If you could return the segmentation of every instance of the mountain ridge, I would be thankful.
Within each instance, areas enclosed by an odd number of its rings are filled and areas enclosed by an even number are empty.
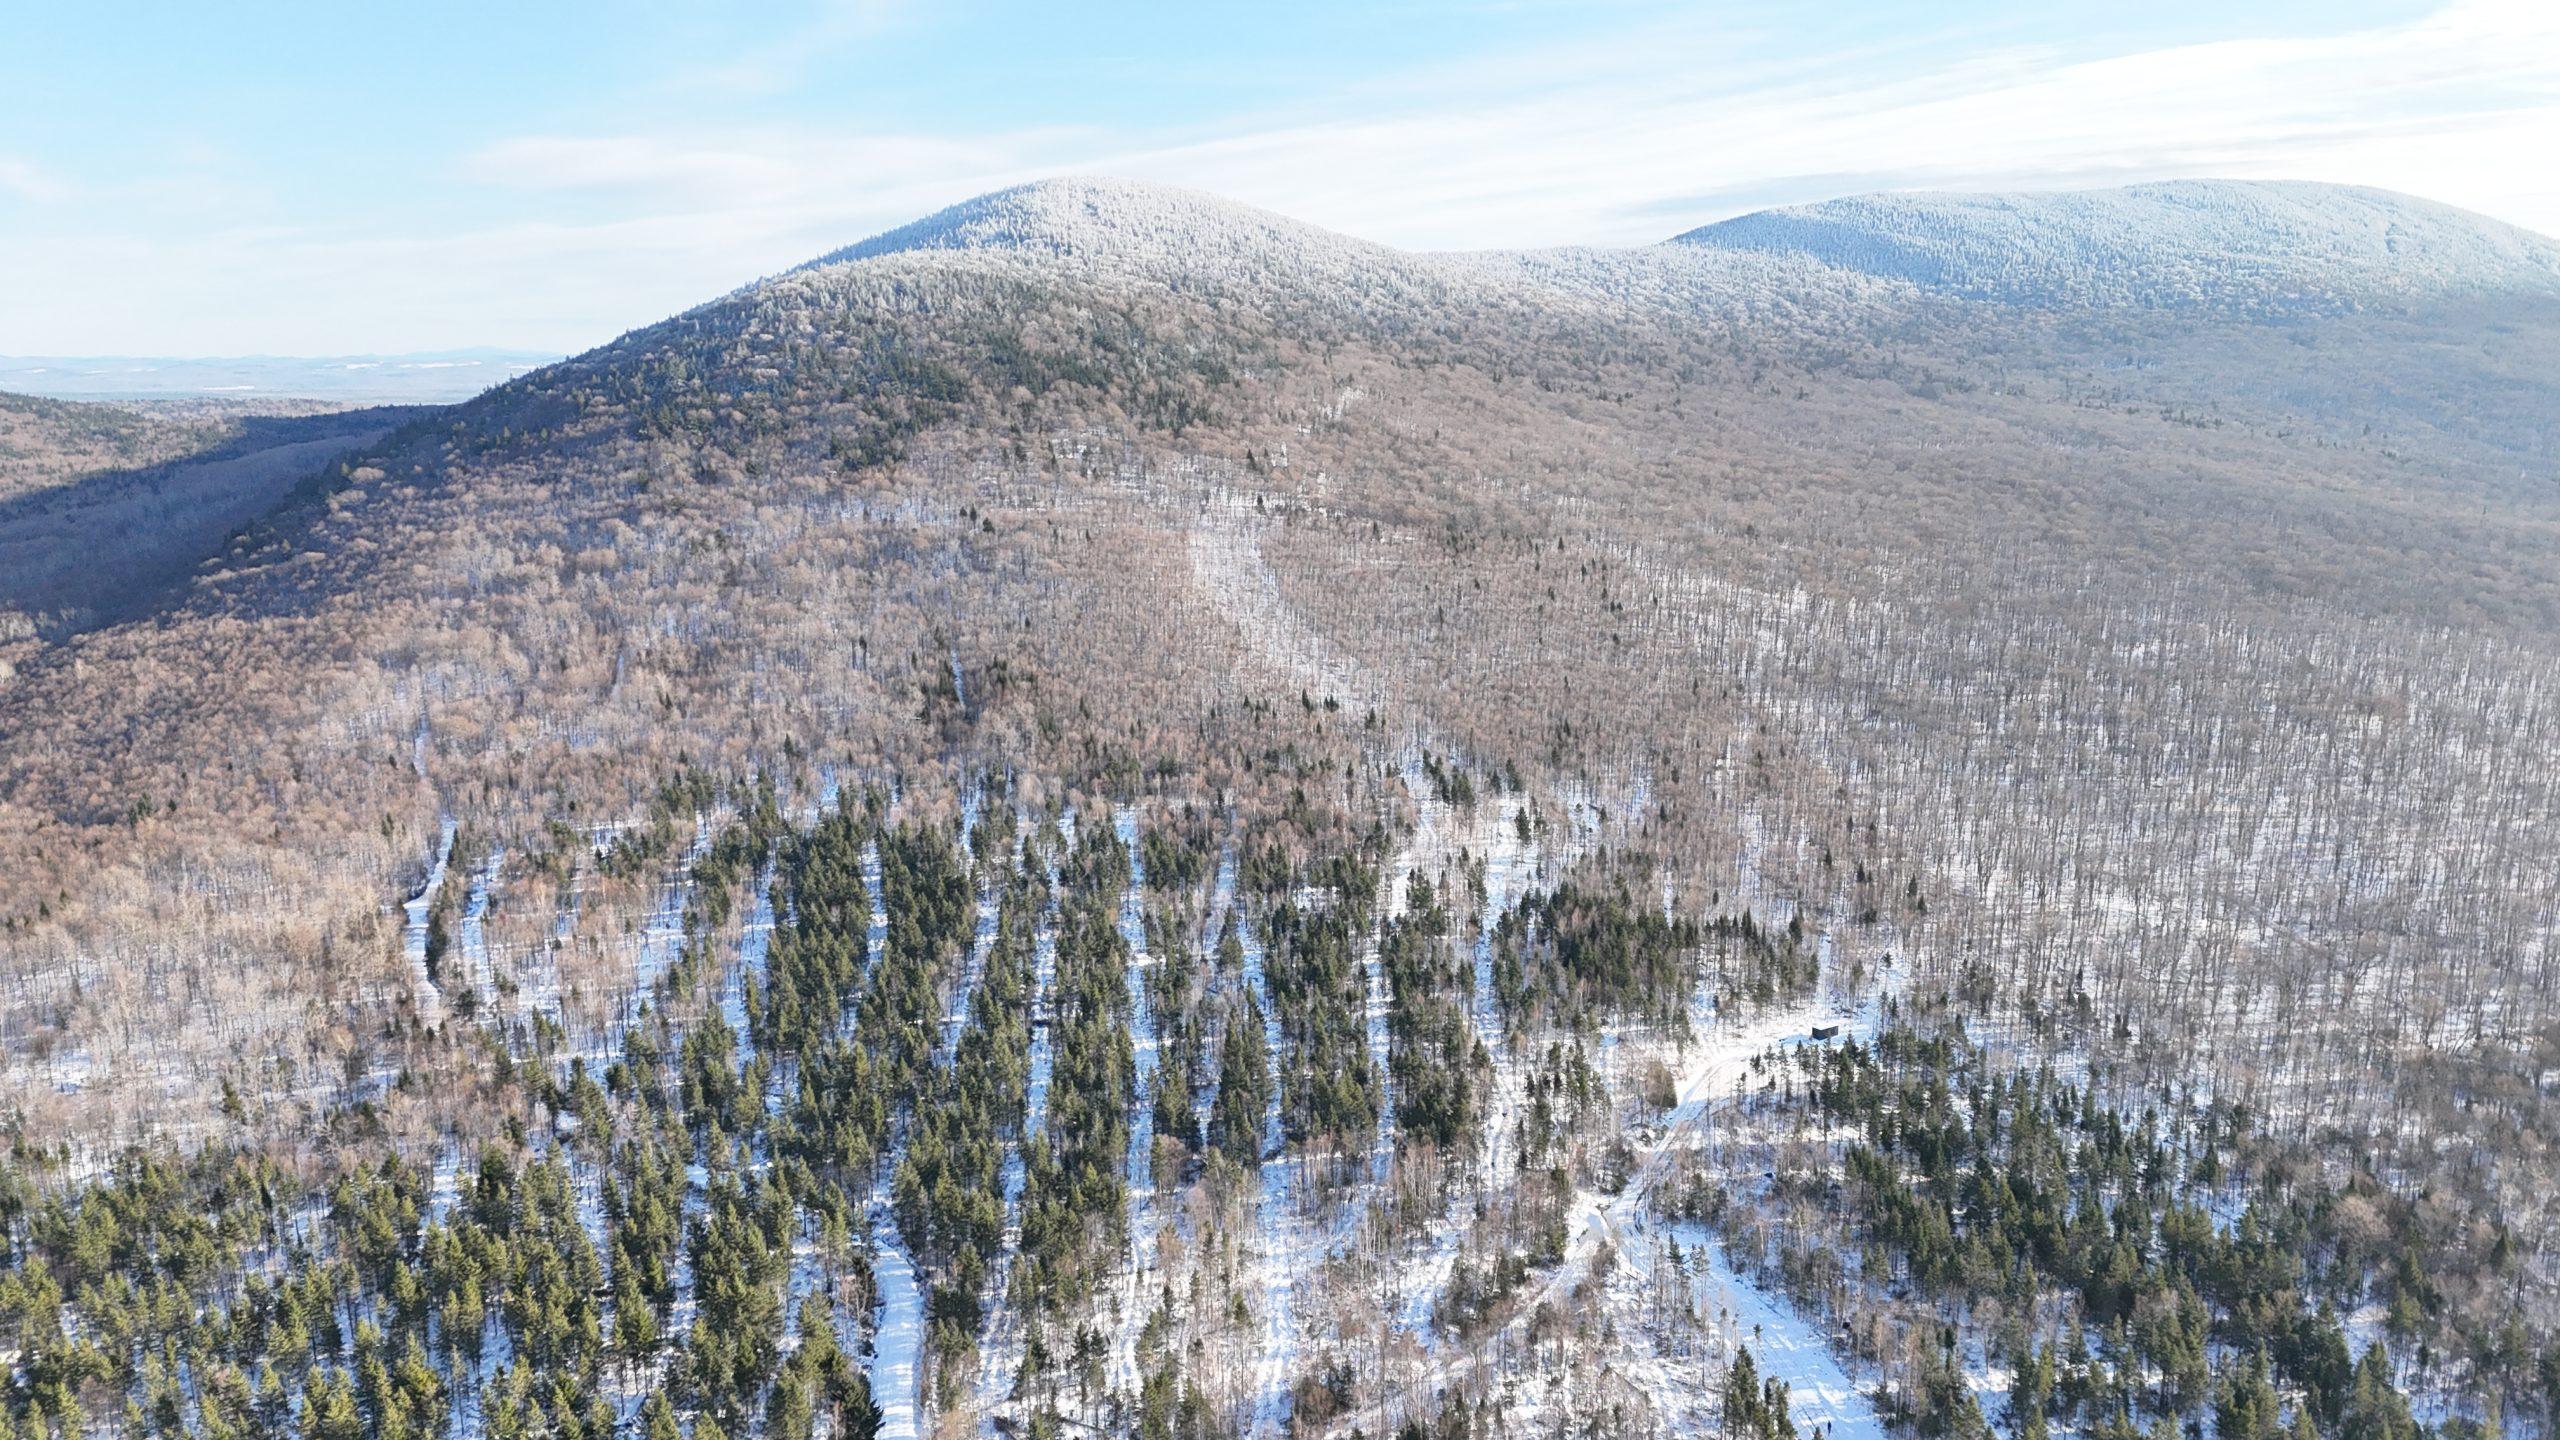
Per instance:
[[[2510,288],[2560,293],[2560,244],[2504,222],[2422,198],[2366,187],[2295,181],[2179,180],[2094,190],[2007,192],[1890,192],[1759,211],[1684,232],[1668,243],[1732,252],[1785,253],[1969,298],[2018,303],[2175,308],[2188,305],[2314,303],[2420,297]]]
[[[810,260],[786,276],[893,257],[962,254],[1056,259],[1141,278],[1284,270],[1313,281],[1371,270],[1434,286],[1523,283],[1571,291],[1604,290],[1665,261],[1694,262],[1704,254],[1718,280],[1808,283],[1805,269],[1755,270],[1745,259],[1798,262],[1969,299],[2044,306],[2273,308],[2352,305],[2514,289],[2560,295],[2560,242],[2455,206],[2376,188],[2303,181],[2188,179],[2087,190],[1982,192],[1893,191],[1749,212],[1647,245],[1408,252],[1203,191],[1107,177],[1064,177],[993,190]]]

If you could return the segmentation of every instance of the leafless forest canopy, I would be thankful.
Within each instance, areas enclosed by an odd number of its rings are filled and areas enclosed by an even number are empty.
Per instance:
[[[1414,257],[1186,194],[1060,185],[985,201],[731,295],[449,409],[251,421],[0,402],[0,1055],[6,1077],[0,1342],[13,1432],[404,1434],[956,1433],[983,1423],[1170,1434],[2045,1434],[2552,1435],[2560,1368],[2560,296],[2548,244],[2421,214],[2428,262],[2367,272],[2342,241],[2309,289],[2276,253],[2199,292],[2179,232],[2124,253],[2125,283],[2069,286],[2036,265],[1909,273],[1954,219],[1847,211],[1744,237],[1627,251]],[[2297,227],[2340,213],[2310,192],[2274,197]],[[1835,239],[1891,223],[1896,266]],[[184,1199],[208,1234],[148,1217]]]

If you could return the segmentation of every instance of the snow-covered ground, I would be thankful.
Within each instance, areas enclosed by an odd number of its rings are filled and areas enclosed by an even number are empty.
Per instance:
[[[1133,1060],[1133,1110],[1125,1171],[1129,1220],[1126,1305],[1114,1334],[1113,1369],[1116,1385],[1133,1392],[1138,1382],[1135,1347],[1155,1245],[1158,1219],[1153,1172],[1154,1128],[1154,1087],[1157,1078],[1158,1040],[1148,998],[1148,972],[1154,962],[1149,952],[1144,910],[1145,872],[1134,808],[1124,804],[1115,808],[1114,830],[1128,857],[1127,887],[1115,921],[1129,953],[1126,975]]]
[[[748,1020],[746,996],[750,986],[761,988],[766,982],[768,953],[776,921],[772,901],[773,870],[769,862],[754,878],[749,910],[741,929],[739,962],[728,971],[721,989],[720,1003],[724,1021],[737,1037],[740,1062],[750,1061],[756,1056],[755,1041]],[[781,1087],[777,1084],[768,1090],[768,1110],[779,1103]]]
[[[1263,1015],[1269,1086],[1259,1178],[1253,1263],[1260,1279],[1260,1314],[1264,1338],[1256,1364],[1250,1434],[1260,1436],[1281,1434],[1288,1418],[1290,1387],[1297,1369],[1294,1293],[1298,1272],[1306,1257],[1301,1236],[1292,1233],[1300,1208],[1295,1199],[1281,1108],[1283,1039],[1264,970],[1264,948],[1253,925],[1239,924],[1246,987]],[[1220,890],[1232,893],[1232,856],[1222,864]]]
[[[1256,652],[1283,679],[1315,697],[1336,699],[1352,715],[1377,710],[1385,704],[1388,692],[1380,678],[1338,648],[1303,618],[1280,590],[1277,577],[1263,555],[1244,495],[1227,496],[1224,508],[1205,513],[1191,533],[1190,556],[1195,582],[1214,602],[1214,608],[1242,630]]]
[[[878,841],[876,837],[866,839],[860,855],[860,868],[869,911],[869,921],[866,933],[866,964],[876,964],[885,946],[888,930],[888,921],[884,898],[882,863]]]
[[[880,1414],[879,1440],[919,1440],[922,1430],[918,1359],[924,1320],[922,1296],[914,1267],[904,1248],[887,1202],[885,1180],[870,1205],[874,1276],[881,1298],[868,1377]]]
[[[1568,1221],[1566,1255],[1512,1302],[1515,1326],[1592,1275],[1595,1258],[1611,1255],[1610,1294],[1652,1273],[1667,1232],[1652,1218],[1652,1197],[1680,1154],[1703,1143],[1718,1111],[1739,1096],[1755,1059],[1770,1051],[1809,1043],[1814,1024],[1839,1024],[1848,1038],[1872,1039],[1881,1014],[1881,996],[1873,991],[1846,1006],[1817,986],[1811,999],[1727,1015],[1717,1004],[1718,976],[1705,972],[1689,1006],[1690,1040],[1663,1056],[1674,1070],[1676,1103],[1652,1132],[1630,1132],[1637,1162],[1626,1184],[1615,1195],[1586,1190],[1576,1194]],[[1809,1397],[1798,1422],[1837,1425],[1836,1434],[1856,1440],[1882,1440],[1881,1423],[1835,1359],[1821,1330],[1781,1298],[1742,1284],[1701,1227],[1691,1227],[1681,1247],[1710,1252],[1690,1263],[1732,1293],[1723,1310],[1757,1329],[1740,1340],[1769,1355],[1762,1371],[1802,1387]],[[1358,1427],[1376,1432],[1419,1400],[1466,1379],[1488,1349],[1480,1342],[1462,1351],[1442,1350],[1376,1408],[1363,1408],[1337,1422],[1328,1433],[1338,1435]],[[1695,1362],[1622,1357],[1623,1367],[1670,1417],[1698,1404],[1700,1386]],[[1772,905],[1759,886],[1755,835],[1746,840],[1741,896],[1747,904]],[[1423,1321],[1429,1307],[1415,1304],[1406,1311],[1409,1326]],[[1445,1284],[1447,1263],[1435,1254],[1439,1283]],[[1541,1397],[1518,1394],[1514,1403],[1535,1406]]]
[[[1732,1267],[1710,1226],[1682,1222],[1653,1225],[1623,1237],[1617,1279],[1640,1279],[1676,1243],[1691,1305],[1706,1339],[1698,1354],[1622,1354],[1619,1365],[1636,1379],[1675,1428],[1701,1427],[1716,1414],[1721,1392],[1705,1373],[1701,1361],[1715,1364],[1717,1380],[1738,1349],[1747,1348],[1761,1375],[1783,1379],[1789,1386],[1790,1410],[1800,1436],[1819,1433],[1828,1440],[1886,1440],[1886,1429],[1865,1390],[1841,1363],[1827,1336],[1782,1296],[1767,1291]],[[1612,1285],[1612,1308],[1632,1310],[1621,1302],[1629,1284]]]
[[[493,999],[495,969],[487,938],[487,920],[494,901],[496,887],[508,854],[505,845],[493,846],[470,876],[456,935],[456,947],[462,967],[461,985],[476,993],[479,1003],[486,1007]]]
[[[1030,1032],[1023,1126],[1004,1156],[1002,1178],[1005,1220],[1002,1244],[988,1285],[989,1303],[981,1340],[976,1400],[981,1415],[994,1415],[1009,1396],[1018,1373],[1023,1347],[1021,1325],[1009,1306],[1012,1260],[1020,1248],[1025,1170],[1021,1140],[1045,1131],[1054,1058],[1052,1026],[1057,955],[1058,912],[1054,899],[1057,876],[1054,848],[1044,874],[1053,898],[1039,918],[1033,941],[1033,973],[1029,996]],[[1058,846],[1071,845],[1072,821],[1062,818],[1055,833]]]
[[[1627,1305],[1676,1239],[1693,1282],[1706,1296],[1705,1314],[1720,1345],[1748,1345],[1763,1374],[1788,1381],[1800,1433],[1820,1424],[1837,1440],[1883,1440],[1883,1427],[1866,1396],[1842,1368],[1821,1328],[1785,1299],[1746,1280],[1727,1261],[1710,1226],[1665,1225],[1650,1213],[1652,1195],[1677,1155],[1704,1142],[1718,1110],[1739,1097],[1755,1059],[1770,1051],[1811,1044],[1811,1026],[1839,1023],[1844,1038],[1871,1042],[1882,1012],[1878,997],[1871,994],[1845,1013],[1817,991],[1814,999],[1766,1008],[1748,1017],[1720,1015],[1703,991],[1691,1017],[1697,1040],[1677,1081],[1679,1102],[1667,1117],[1662,1139],[1647,1150],[1633,1180],[1615,1197],[1582,1194],[1566,1261],[1555,1273],[1558,1279],[1584,1270],[1605,1241],[1614,1253],[1610,1293],[1612,1306]],[[1668,1415],[1702,1400],[1693,1368],[1642,1355],[1621,1361]]]
[[[444,882],[456,837],[456,820],[449,814],[442,817],[438,840],[425,878],[417,890],[404,902],[403,952],[409,970],[415,1007],[421,1023],[430,1028],[441,1025],[444,1015],[444,999],[430,974],[427,958],[430,913],[436,892]]]

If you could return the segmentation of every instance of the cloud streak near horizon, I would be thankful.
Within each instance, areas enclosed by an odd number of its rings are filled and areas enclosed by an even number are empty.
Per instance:
[[[0,261],[32,297],[0,317],[0,352],[244,353],[419,349],[476,342],[578,349],[824,251],[987,189],[1055,173],[1110,173],[1206,189],[1377,241],[1434,249],[1642,243],[1745,210],[1882,188],[2052,188],[2193,175],[2330,180],[2411,191],[2552,233],[2560,221],[2560,10],[2519,0],[2464,0],[2417,16],[2335,30],[2096,49],[1930,33],[1833,48],[1776,45],[1768,31],[1669,19],[1635,20],[1563,44],[1408,65],[1233,112],[1159,124],[1077,115],[986,129],[778,120],[519,125],[425,159],[414,183],[443,203],[381,218],[275,210],[254,185],[171,187],[196,223],[182,239],[135,218],[162,204],[146,176],[90,177],[29,154],[0,154]],[[742,82],[735,56],[665,78],[675,92]],[[891,20],[866,7],[840,27],[848,44]],[[792,76],[823,68],[793,56]]]

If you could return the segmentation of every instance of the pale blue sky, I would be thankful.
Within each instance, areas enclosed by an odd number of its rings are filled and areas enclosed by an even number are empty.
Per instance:
[[[1882,188],[2049,187],[2185,175],[2287,176],[2378,184],[2465,205],[2551,233],[2560,223],[2560,6],[2537,0],[2074,6],[2010,3],[1701,6],[1606,0],[1211,5],[798,0],[753,4],[650,0],[364,5],[247,0],[234,4],[13,4],[0,43],[0,354],[344,353],[484,344],[574,350],[965,196],[1046,173],[1118,173],[1210,189],[1373,239],[1427,248],[1642,242],[1758,206]]]

